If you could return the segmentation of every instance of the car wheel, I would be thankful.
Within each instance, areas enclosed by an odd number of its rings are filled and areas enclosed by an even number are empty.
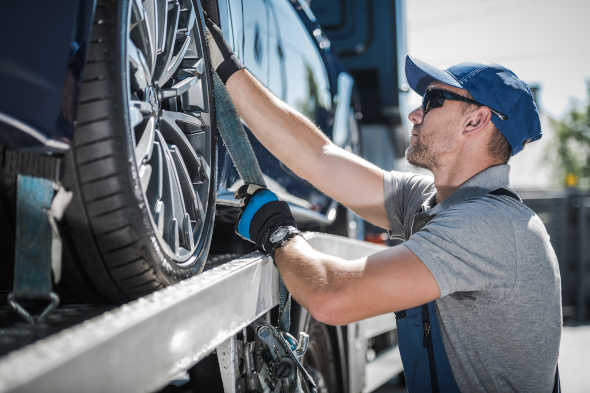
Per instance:
[[[69,249],[65,274],[76,279],[68,285],[83,297],[91,292],[117,303],[137,297],[200,272],[204,267],[211,240],[215,211],[216,141],[210,67],[205,42],[203,16],[200,1],[182,0],[98,0],[87,57],[79,87],[73,146],[68,158],[65,183],[74,190],[75,199],[67,214],[64,226]]]

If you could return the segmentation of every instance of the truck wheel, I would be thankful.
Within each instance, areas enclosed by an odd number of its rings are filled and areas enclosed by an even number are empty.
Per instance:
[[[342,381],[336,349],[334,345],[329,327],[317,321],[304,309],[298,305],[293,304],[296,308],[295,316],[296,328],[292,333],[297,337],[298,331],[303,331],[309,334],[309,345],[303,359],[303,364],[313,378],[318,388],[318,393],[334,393],[343,391]]]
[[[83,298],[93,291],[112,302],[124,302],[198,273],[203,269],[211,241],[215,210],[216,142],[210,68],[203,27],[203,14],[200,1],[184,0],[98,0],[87,57],[79,87],[73,146],[68,158],[65,183],[74,191],[75,199],[67,214],[64,226],[67,241],[71,244],[65,274],[76,278],[75,289]]]

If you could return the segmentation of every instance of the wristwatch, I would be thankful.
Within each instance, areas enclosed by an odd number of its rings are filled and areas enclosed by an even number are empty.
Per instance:
[[[268,241],[269,250],[266,250],[272,252],[283,245],[287,241],[293,237],[301,233],[296,227],[292,226],[280,226],[269,236]]]

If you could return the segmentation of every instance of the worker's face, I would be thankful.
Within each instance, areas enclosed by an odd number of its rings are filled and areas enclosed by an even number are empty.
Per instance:
[[[461,122],[464,108],[468,104],[452,100],[445,100],[441,107],[432,108],[425,114],[422,106],[418,107],[409,114],[409,119],[413,124],[409,145],[406,151],[406,158],[411,164],[431,170],[435,170],[459,152],[462,139]],[[436,88],[445,89],[464,96],[468,96],[467,91],[436,82],[429,85],[428,89]]]

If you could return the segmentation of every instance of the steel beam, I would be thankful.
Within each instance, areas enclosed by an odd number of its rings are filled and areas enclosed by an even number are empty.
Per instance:
[[[128,304],[10,354],[0,360],[0,392],[128,392],[153,391],[167,384],[175,375],[187,369],[254,320],[278,304],[278,274],[270,258],[254,254],[228,263]]]
[[[270,258],[255,253],[229,262],[213,269],[120,307],[16,351],[0,359],[0,392],[38,392],[57,393],[78,391],[91,392],[127,392],[154,391],[164,386],[177,375],[186,370],[217,348],[228,374],[235,373],[235,334],[279,303],[278,273]],[[325,234],[305,234],[308,241],[319,251],[350,259],[365,256],[384,248],[359,241]],[[357,333],[356,342],[361,348],[359,360],[364,359],[367,336],[360,334],[360,323],[371,335],[387,330],[384,317],[355,324],[349,331]],[[369,385],[374,385],[383,379],[385,374],[372,372],[382,363],[378,362],[367,369]],[[364,375],[360,375],[357,386],[364,380]]]

